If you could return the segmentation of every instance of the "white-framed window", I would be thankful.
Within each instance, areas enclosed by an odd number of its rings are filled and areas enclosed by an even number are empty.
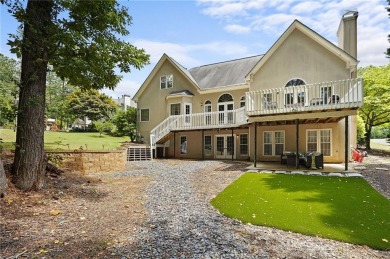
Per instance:
[[[245,105],[245,96],[242,96],[240,99],[240,108],[243,107],[245,107],[246,103]]]
[[[191,103],[185,103],[184,106],[185,122],[186,124],[190,124],[191,122],[192,105]]]
[[[204,151],[205,155],[211,155],[212,153],[212,137],[208,135],[206,136],[204,136]]]
[[[206,125],[210,125],[211,123],[211,117],[212,105],[210,100],[206,100],[208,101],[205,101],[204,106],[205,119],[205,123]]]
[[[331,129],[316,129],[314,130],[307,130],[306,133],[306,148],[308,152],[320,152],[325,156],[331,156],[331,151],[332,133]]]
[[[180,139],[180,153],[183,154],[187,154],[187,137],[185,136],[181,136]]]
[[[239,135],[240,143],[240,155],[245,156],[243,155],[248,155],[248,135],[246,132],[245,134],[241,134]]]
[[[181,104],[179,103],[174,103],[170,105],[170,115],[178,115],[182,114],[180,112]]]
[[[273,156],[280,155],[283,153],[285,145],[285,131],[265,131],[263,134],[263,152],[264,156]]]
[[[149,121],[149,109],[140,109],[140,120],[141,122],[145,122]]]
[[[160,77],[160,89],[165,89],[174,87],[173,86],[173,75],[165,75]]]

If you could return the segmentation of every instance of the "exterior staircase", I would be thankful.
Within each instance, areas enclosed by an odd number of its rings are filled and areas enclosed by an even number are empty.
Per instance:
[[[139,161],[152,160],[152,152],[150,147],[146,146],[129,146],[127,150],[127,162],[134,161]]]

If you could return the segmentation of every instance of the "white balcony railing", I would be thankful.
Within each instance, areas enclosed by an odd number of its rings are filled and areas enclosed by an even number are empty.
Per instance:
[[[269,89],[246,92],[246,107],[248,116],[265,115],[296,112],[300,112],[322,110],[329,110],[347,108],[360,108],[363,104],[363,81],[360,77],[356,79],[352,79],[319,83],[314,84],[280,88]]]
[[[236,127],[247,123],[247,118],[245,114],[245,106],[236,110],[232,110],[217,112],[201,113],[197,113],[185,115],[176,115],[170,116],[158,125],[153,129],[151,131],[151,142],[153,146],[162,138],[167,135],[170,131],[177,130],[209,129],[219,128],[223,128]]]

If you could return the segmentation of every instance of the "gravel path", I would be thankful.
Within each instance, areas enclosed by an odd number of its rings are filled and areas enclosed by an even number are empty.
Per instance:
[[[247,225],[225,217],[218,213],[209,203],[210,199],[242,174],[244,167],[239,164],[229,164],[217,161],[191,161],[169,160],[161,161],[155,160],[146,162],[137,162],[133,163],[135,170],[116,174],[114,177],[134,175],[149,175],[153,180],[151,185],[147,192],[148,199],[146,205],[149,215],[149,219],[140,229],[134,240],[135,246],[129,247],[117,247],[115,254],[125,258],[390,258],[390,252],[377,251],[366,247],[292,233],[270,228]]]

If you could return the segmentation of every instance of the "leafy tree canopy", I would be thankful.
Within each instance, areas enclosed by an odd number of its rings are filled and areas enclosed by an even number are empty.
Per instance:
[[[79,118],[87,117],[93,121],[97,121],[103,119],[110,119],[113,113],[115,113],[117,109],[117,105],[111,98],[104,94],[99,93],[97,90],[91,89],[83,91],[84,90],[77,89],[71,94],[67,98],[67,110],[75,116]]]
[[[116,127],[116,134],[120,136],[128,136],[130,137],[132,141],[134,141],[136,137],[136,131],[137,113],[137,109],[133,107],[128,107],[126,112],[124,111],[119,111],[116,115],[114,119],[114,124]]]
[[[390,63],[389,65],[377,67],[371,66],[359,69],[358,73],[359,77],[364,78],[364,104],[359,110],[359,114],[363,119],[365,124],[366,138],[366,144],[367,148],[370,148],[370,138],[372,127],[379,126],[390,122]]]
[[[144,51],[119,38],[118,36],[127,36],[129,32],[126,27],[132,24],[132,19],[126,7],[121,6],[114,0],[90,1],[68,0],[52,0],[51,24],[48,28],[46,41],[49,55],[48,60],[53,67],[53,71],[62,79],[68,79],[68,83],[86,89],[101,89],[105,88],[114,89],[122,78],[114,70],[118,67],[121,72],[131,72],[131,67],[138,69],[149,63],[149,55]],[[28,21],[25,11],[20,0],[0,0],[11,6],[16,19],[22,23]],[[31,44],[16,33],[9,42],[12,51],[20,57],[22,44]]]
[[[17,87],[19,83],[20,71],[20,66],[19,62],[13,59],[0,54],[0,107],[0,125],[7,124],[15,119],[16,104],[17,94]]]

